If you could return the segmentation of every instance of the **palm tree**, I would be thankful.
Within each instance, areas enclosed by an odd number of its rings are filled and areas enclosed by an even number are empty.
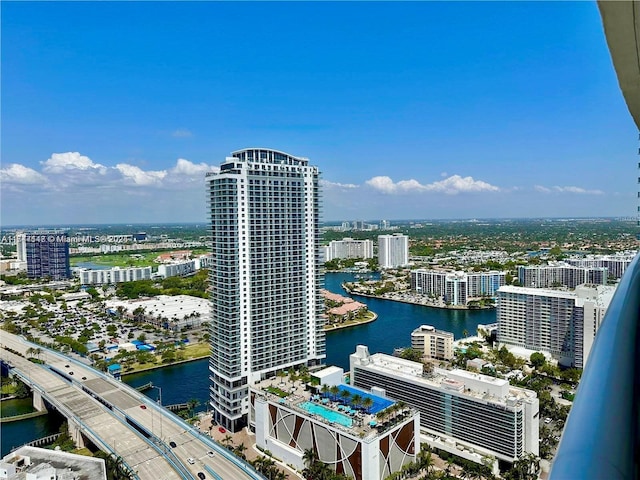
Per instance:
[[[325,384],[323,384],[320,390],[324,398],[325,397],[326,397],[330,390],[329,386]]]
[[[193,398],[189,400],[188,400],[187,404],[189,412],[190,412],[190,416],[193,417],[195,408],[196,408],[200,405],[200,401],[197,399]]]
[[[418,455],[418,461],[421,469],[426,470],[427,477],[430,476],[434,467],[434,461],[431,449],[428,447],[421,449]]]
[[[343,399],[344,403],[348,403],[349,398],[351,397],[351,393],[349,391],[345,390],[341,390],[340,393],[340,397]]]
[[[231,435],[227,434],[222,441],[223,444],[225,444],[226,448],[231,449],[231,445],[233,440],[233,438]]]
[[[369,409],[373,406],[374,402],[370,397],[365,397],[362,402],[363,407],[364,407],[366,412],[369,413]]]
[[[339,387],[335,385],[331,387],[330,388],[330,392],[333,398],[331,398],[335,401],[340,391]]]
[[[357,393],[353,395],[351,401],[355,408],[357,409],[361,406],[363,399],[363,398],[359,393],[358,395]]]
[[[243,444],[245,443],[241,443],[235,447],[234,452],[236,455],[243,459],[246,459],[246,455],[244,453],[247,449],[247,447]]]
[[[304,465],[308,468],[309,468],[318,460],[318,456],[316,451],[313,449],[306,449],[303,454],[303,457],[302,457]]]

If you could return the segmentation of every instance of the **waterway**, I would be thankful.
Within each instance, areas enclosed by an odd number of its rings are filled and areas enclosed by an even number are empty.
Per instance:
[[[3,423],[1,427],[0,444],[1,456],[8,454],[14,447],[18,447],[29,442],[58,432],[64,420],[61,416],[55,413],[50,413],[46,415],[25,420],[7,423]],[[7,400],[0,403],[1,413],[2,416],[10,416],[28,413],[34,410],[32,404],[31,398],[25,399],[17,399]]]
[[[378,314],[378,319],[368,324],[350,328],[328,332],[326,340],[327,365],[336,365],[348,370],[350,354],[354,352],[356,345],[367,345],[371,353],[392,353],[394,348],[410,346],[410,333],[417,327],[423,324],[428,324],[440,329],[453,332],[456,338],[461,338],[465,330],[470,334],[475,334],[477,324],[493,323],[496,319],[495,310],[447,310],[365,297],[353,296],[353,298],[366,304],[370,310]],[[185,403],[192,399],[197,399],[200,403],[196,410],[206,410],[209,393],[208,359],[200,359],[195,361],[131,375],[124,377],[124,381],[134,387],[143,385],[150,382],[161,388],[163,405]],[[50,415],[2,425],[2,455],[7,454],[11,447],[57,432],[61,421]],[[332,273],[325,276],[325,288],[336,293],[345,294],[341,287],[342,282],[355,280],[354,274],[342,273]],[[157,401],[159,393],[158,389],[151,389],[143,393]]]

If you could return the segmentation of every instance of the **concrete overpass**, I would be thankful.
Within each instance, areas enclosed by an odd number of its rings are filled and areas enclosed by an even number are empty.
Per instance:
[[[102,450],[120,456],[137,478],[151,480],[196,479],[201,471],[209,478],[220,480],[257,479],[264,478],[250,466],[173,414],[133,388],[62,354],[41,347],[9,333],[2,332],[1,338],[0,359],[10,366],[12,374],[17,376],[33,390],[35,407],[41,407],[44,399],[68,419],[70,434],[80,447],[88,440]],[[39,356],[45,364],[38,364],[28,361],[26,351],[30,348],[41,348],[43,353]],[[194,459],[193,465],[187,459]],[[207,452],[214,452],[213,457]]]

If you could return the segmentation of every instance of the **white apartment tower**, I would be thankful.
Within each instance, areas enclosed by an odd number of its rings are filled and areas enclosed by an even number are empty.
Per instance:
[[[550,353],[555,358],[563,365],[580,368],[584,368],[596,335],[616,288],[610,285],[579,285],[574,291],[564,291],[508,286],[501,287],[498,291],[497,318],[498,324],[498,341],[502,343]]]
[[[334,240],[329,243],[326,256],[325,261],[329,261],[335,259],[368,259],[373,258],[373,240],[356,240],[352,238],[344,238],[341,240]]]
[[[26,234],[23,232],[16,232],[15,239],[17,255],[17,260],[20,262],[27,262],[26,245]]]
[[[378,260],[380,268],[395,268],[408,265],[408,236],[401,234],[396,234],[392,235],[378,235]]]
[[[210,359],[211,389],[210,398],[215,420],[233,432],[246,426],[249,409],[249,385],[274,375],[277,371],[297,366],[319,364],[325,356],[325,341],[322,316],[323,302],[320,293],[322,279],[319,236],[320,209],[319,172],[307,159],[264,148],[250,148],[234,152],[222,164],[219,172],[207,174],[213,262],[210,275],[212,308],[210,335],[212,350]]]

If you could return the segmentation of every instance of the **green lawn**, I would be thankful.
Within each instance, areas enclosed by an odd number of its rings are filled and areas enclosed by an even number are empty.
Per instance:
[[[73,256],[69,259],[72,267],[79,263],[88,262],[107,267],[112,267],[117,266],[124,267],[131,266],[135,267],[154,266],[159,265],[154,262],[155,258],[162,253],[168,252],[164,250],[162,251],[149,251],[127,252],[112,254],[103,254],[89,255]],[[192,249],[194,255],[206,253],[207,249]]]

